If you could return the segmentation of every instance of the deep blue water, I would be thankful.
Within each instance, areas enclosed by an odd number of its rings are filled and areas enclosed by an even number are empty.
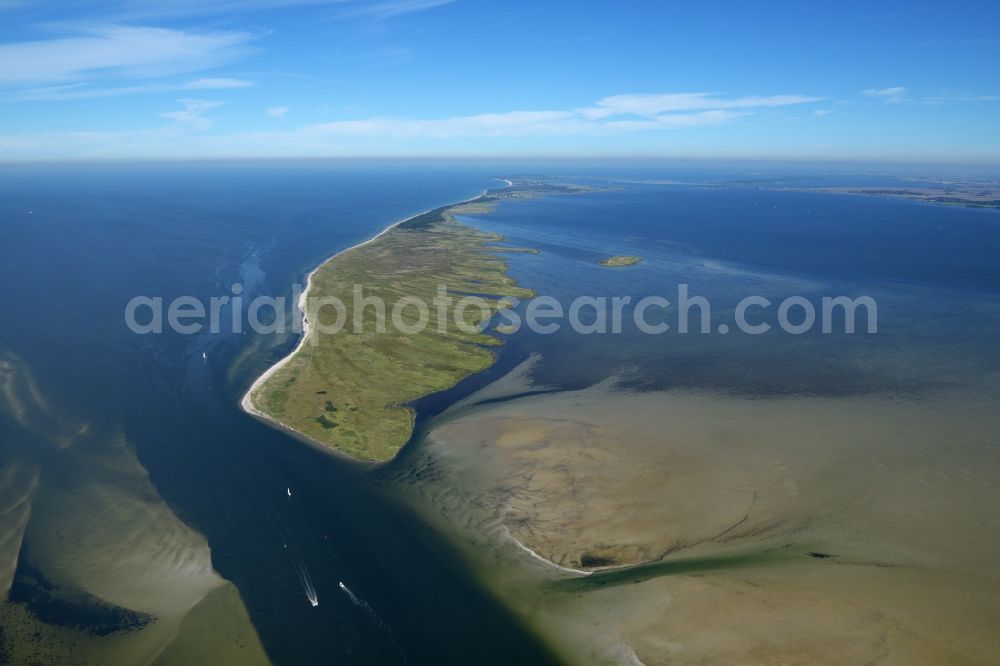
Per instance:
[[[510,207],[520,224],[544,229],[546,234],[559,235],[557,249],[572,244],[572,236],[583,233],[586,242],[598,241],[610,251],[617,247],[638,247],[654,252],[677,250],[691,255],[732,262],[764,270],[806,275],[815,278],[916,283],[945,288],[965,288],[1000,293],[1000,269],[995,251],[1000,244],[1000,227],[996,210],[933,206],[917,201],[820,193],[745,189],[711,189],[689,186],[624,186],[619,190],[582,197],[559,197]]]
[[[4,297],[0,318],[0,344],[22,357],[58,410],[87,419],[98,432],[124,430],[156,487],[180,518],[207,536],[217,571],[237,585],[270,656],[277,663],[497,663],[549,663],[547,650],[481,590],[451,547],[387,492],[379,476],[295,441],[239,412],[235,403],[254,377],[290,348],[293,338],[227,334],[137,336],[124,327],[124,305],[135,295],[208,297],[226,295],[234,282],[244,285],[246,294],[284,295],[308,270],[336,251],[371,236],[394,220],[496,187],[491,177],[531,172],[580,173],[617,181],[610,191],[505,204],[478,223],[505,234],[509,243],[541,248],[541,255],[511,254],[511,270],[522,283],[567,302],[578,295],[667,295],[682,281],[713,302],[713,328],[742,295],[874,295],[879,301],[879,335],[640,335],[517,334],[509,338],[496,369],[422,402],[426,414],[503,371],[533,351],[543,353],[540,382],[579,387],[620,372],[637,388],[690,388],[756,395],[787,394],[917,393],[994,378],[1000,268],[1000,213],[882,199],[752,189],[747,183],[843,184],[844,175],[674,171],[639,166],[336,162],[135,165],[11,166],[0,168],[0,276]],[[315,581],[321,604],[313,609],[305,602],[283,546],[286,535],[294,539]],[[374,600],[392,639],[336,589],[338,580]],[[623,180],[740,181],[738,189],[639,184]],[[644,263],[625,269],[603,269],[597,260],[612,254],[640,254]],[[851,184],[883,182],[875,176],[854,176]]]
[[[449,547],[365,477],[359,467],[308,447],[240,412],[235,404],[252,379],[291,343],[242,335],[134,335],[124,326],[124,305],[135,295],[208,297],[228,294],[231,283],[242,282],[253,293],[285,294],[308,270],[337,250],[372,236],[392,221],[446,202],[467,198],[494,184],[487,169],[284,163],[280,164],[154,165],[6,168],[0,175],[0,281],[4,286],[0,341],[23,359],[52,403],[61,411],[90,421],[96,433],[124,431],[157,488],[180,518],[209,538],[215,568],[238,587],[268,653],[276,663],[456,663],[549,663],[546,651],[477,587]],[[282,542],[293,539],[313,577],[321,602],[315,609],[306,602]],[[337,589],[339,580],[374,605],[393,638]],[[237,364],[259,342],[263,350]]]

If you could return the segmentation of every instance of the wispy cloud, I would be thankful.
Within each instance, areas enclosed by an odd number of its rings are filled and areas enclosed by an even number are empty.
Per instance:
[[[896,86],[880,89],[867,89],[863,91],[863,95],[881,100],[887,103],[899,103],[907,99],[908,89],[902,86]]]
[[[198,131],[208,130],[212,125],[212,120],[202,115],[207,111],[222,106],[224,102],[186,98],[178,100],[185,108],[179,110],[161,113],[161,117],[171,120],[182,127]]]
[[[823,98],[798,95],[761,96],[726,98],[708,93],[682,93],[654,95],[620,95],[601,99],[593,106],[569,110],[510,111],[433,119],[411,119],[391,117],[376,117],[316,124],[294,130],[301,135],[317,138],[337,136],[395,140],[416,139],[448,139],[470,137],[516,137],[546,135],[594,135],[691,128],[723,124],[753,115],[757,109],[811,103]]]
[[[723,124],[751,114],[744,112],[714,109],[687,113],[669,113],[640,118],[621,115],[599,118],[589,117],[579,111],[518,111],[460,116],[438,119],[408,119],[388,117],[377,117],[358,120],[347,120],[316,124],[301,128],[300,132],[319,137],[326,136],[365,137],[383,139],[441,139],[495,137],[518,137],[544,135],[592,135],[689,128]]]
[[[1000,101],[1000,95],[958,93],[946,90],[942,93],[933,95],[919,94],[901,86],[881,89],[870,89],[863,91],[864,95],[872,98],[879,99],[889,104],[898,104],[902,103],[922,105],[942,105],[956,103],[981,102],[991,102]]]
[[[522,136],[536,134],[578,132],[583,129],[573,113],[564,111],[514,111],[505,113],[495,113],[437,119],[418,120],[384,117],[338,121],[307,126],[299,131],[316,136],[345,136],[401,139],[424,138],[438,139],[477,136],[495,137],[500,136]]]
[[[419,12],[450,4],[456,0],[386,0],[373,2],[352,2],[349,7],[340,13],[339,17],[368,17],[378,20],[383,20],[406,14]]]
[[[210,0],[156,0],[152,2],[135,2],[135,0],[90,0],[90,4],[101,6],[106,10],[130,13],[132,15],[160,16],[167,15],[181,16],[262,11],[307,6],[327,6],[340,4],[352,0]]]
[[[1000,95],[973,95],[951,94],[937,95],[923,97],[919,100],[925,104],[943,104],[959,102],[991,102],[1000,101]]]
[[[96,87],[84,82],[41,87],[18,91],[6,98],[9,101],[60,101],[109,97],[134,94],[229,89],[247,88],[256,85],[253,81],[231,78],[202,78],[183,82],[159,84],[147,83],[132,86]]]
[[[46,40],[0,44],[0,84],[38,84],[80,81],[95,77],[155,78],[179,75],[207,69],[229,63],[247,52],[254,35],[247,32],[195,32],[153,27],[107,25],[80,27],[73,35]]]
[[[312,7],[319,11],[334,9],[336,17],[358,16],[372,18],[378,20],[427,10],[450,3],[456,0],[77,0],[64,3],[63,11],[82,20],[93,20],[96,16],[106,21],[125,23],[222,15],[231,16],[235,14]],[[31,3],[24,0],[0,0],[0,10],[30,8]]]
[[[122,133],[69,132],[56,135],[0,135],[0,149],[46,154],[61,151],[71,153],[75,145],[80,154],[107,156],[131,155],[141,147],[144,155],[281,156],[311,156],[356,154],[405,154],[417,145],[464,146],[468,140],[484,141],[530,137],[603,137],[647,132],[692,130],[737,122],[748,122],[772,107],[803,104],[820,99],[801,95],[726,98],[716,95],[700,94],[626,95],[605,98],[583,109],[551,110],[520,110],[438,118],[373,117],[333,121],[283,129],[248,131],[231,134],[191,132],[209,129],[212,124],[205,112],[220,106],[222,102],[193,99],[180,99],[183,109],[166,112],[161,116],[174,122],[172,126]],[[279,118],[288,114],[288,107],[278,106],[265,109],[266,114]]]
[[[773,107],[809,103],[819,101],[824,98],[798,95],[750,96],[731,98],[723,98],[714,93],[697,92],[699,93],[642,94],[617,95],[603,98],[597,102],[595,106],[578,109],[579,114],[589,118],[604,118],[609,116],[626,114],[647,117],[654,117],[664,113],[682,111],[733,109],[747,109],[757,107]]]

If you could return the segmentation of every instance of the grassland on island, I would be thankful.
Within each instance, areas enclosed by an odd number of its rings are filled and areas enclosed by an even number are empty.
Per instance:
[[[631,255],[617,255],[600,260],[601,265],[608,267],[619,267],[635,265],[642,261],[642,257]]]
[[[533,293],[517,285],[507,272],[507,264],[494,244],[502,238],[456,221],[454,215],[488,213],[497,197],[491,196],[421,214],[386,231],[375,239],[332,258],[312,274],[304,309],[309,326],[305,339],[289,359],[254,385],[244,405],[322,444],[361,460],[390,460],[411,435],[415,414],[408,402],[452,386],[465,377],[488,368],[496,359],[492,348],[501,341],[477,329],[501,307],[502,297],[529,298]],[[427,305],[429,318],[420,330],[407,332],[392,323],[393,307],[403,298],[420,300]],[[418,308],[411,304],[399,309],[400,320],[409,327],[420,323]],[[474,305],[458,312],[455,307],[461,298],[472,293],[487,304],[487,312]],[[433,305],[442,284],[451,302],[445,309]],[[376,297],[385,303],[384,316],[365,299]],[[323,302],[333,296],[345,305],[343,313]],[[338,333],[320,333],[333,328],[346,313],[346,324]],[[356,285],[363,289],[359,301]]]

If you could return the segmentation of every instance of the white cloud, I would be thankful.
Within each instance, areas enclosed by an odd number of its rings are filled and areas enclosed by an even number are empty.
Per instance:
[[[89,4],[101,6],[105,10],[122,13],[128,16],[187,16],[282,9],[303,6],[320,6],[338,4],[349,0],[178,0],[149,0],[145,2],[137,2],[133,0],[119,0],[118,2],[106,0],[94,0]]]
[[[942,104],[960,102],[973,102],[996,101],[1000,101],[1000,96],[994,95],[959,95],[950,94],[946,95],[940,95],[924,97],[919,100],[924,104]]]
[[[750,120],[768,107],[801,104],[818,99],[799,95],[728,98],[702,93],[665,95],[622,95],[603,99],[585,109],[516,111],[423,119],[380,116],[313,124],[295,128],[225,134],[188,132],[210,128],[212,123],[204,113],[221,105],[218,101],[182,99],[183,109],[161,114],[175,124],[141,131],[101,134],[78,132],[0,135],[0,152],[6,147],[12,155],[117,156],[303,156],[385,154],[403,154],[435,144],[444,150],[489,140],[525,137],[609,137],[646,132],[680,131]],[[271,107],[264,112],[274,117],[284,117],[287,107]],[[496,146],[516,145],[516,141],[500,142]],[[582,139],[577,143],[582,147],[589,145]]]
[[[345,137],[400,140],[415,139],[449,139],[464,138],[587,135],[600,135],[655,130],[690,128],[727,123],[750,114],[716,109],[691,113],[662,114],[642,119],[626,118],[589,118],[577,111],[516,111],[435,119],[409,119],[386,117],[339,121],[310,125],[296,131],[301,135],[315,138],[330,137]]]
[[[881,89],[867,89],[862,93],[869,97],[880,99],[887,103],[898,103],[905,100],[908,92],[906,88],[901,86],[895,86]]]
[[[880,99],[886,103],[893,104],[902,103],[926,105],[940,105],[956,103],[1000,101],[1000,95],[959,93],[947,90],[935,95],[920,95],[902,86],[880,89],[868,89],[863,91],[864,95],[876,99]]]
[[[338,121],[308,126],[301,130],[314,135],[358,136],[400,139],[424,138],[441,139],[474,136],[521,136],[544,133],[563,134],[581,130],[580,124],[572,112],[558,111],[513,111],[505,113],[482,114],[441,119],[430,119],[420,120],[380,117],[357,120]]]
[[[809,103],[819,101],[824,98],[799,95],[754,96],[731,98],[720,98],[716,93],[640,94],[618,95],[604,98],[598,101],[595,106],[579,109],[579,113],[589,118],[602,118],[615,115],[627,114],[648,117],[654,117],[663,113],[681,111],[732,109],[745,109],[757,107],[773,107]]]
[[[818,117],[823,117],[828,115],[832,113],[832,109],[815,109],[813,112],[814,115]]]
[[[745,112],[731,111],[717,109],[690,113],[673,113],[656,115],[648,119],[626,120],[609,120],[601,126],[612,131],[639,131],[663,129],[677,129],[721,124],[726,123],[751,114]]]
[[[6,98],[10,101],[59,101],[108,97],[133,94],[245,88],[254,86],[255,82],[242,79],[226,78],[202,78],[184,82],[168,84],[159,84],[147,83],[131,86],[103,87],[94,87],[84,82],[41,87],[19,91]]]
[[[572,110],[516,111],[435,119],[408,119],[384,117],[339,121],[308,126],[300,130],[315,135],[360,136],[401,139],[420,138],[441,139],[463,137],[483,137],[580,134],[599,134],[687,128],[727,123],[751,114],[754,108],[759,108],[809,103],[823,98],[789,95],[758,97],[723,98],[707,93],[683,93],[658,95],[622,95],[603,98],[595,106]]]
[[[199,131],[208,130],[212,125],[212,120],[202,115],[208,110],[222,106],[224,102],[186,98],[178,100],[185,108],[181,110],[161,113],[161,117],[172,120],[182,127]]]
[[[165,19],[210,16],[231,16],[236,13],[289,9],[297,7],[313,7],[317,13],[331,9],[335,11],[334,17],[366,17],[379,20],[435,8],[456,1],[452,0],[73,0],[60,3],[60,10],[81,20],[92,20],[100,16],[106,21],[127,24]],[[30,5],[29,0],[0,0],[0,11],[9,10],[15,12]]]
[[[450,4],[456,0],[385,0],[376,2],[355,2],[345,3],[347,8],[338,15],[342,18],[355,17],[369,17],[378,20],[387,19],[402,15],[423,11]]]
[[[138,78],[153,78],[183,74],[215,67],[230,62],[247,52],[249,43],[255,36],[245,32],[191,32],[162,28],[109,25],[79,29],[75,35],[48,40],[0,44],[0,84],[53,83],[79,81],[94,77],[112,76]]]
[[[265,113],[270,116],[276,118],[284,118],[290,110],[290,108],[286,106],[273,106],[275,107],[270,107],[265,110]]]
[[[183,89],[189,90],[224,89],[253,87],[254,82],[242,79],[226,78],[201,78],[185,83]]]

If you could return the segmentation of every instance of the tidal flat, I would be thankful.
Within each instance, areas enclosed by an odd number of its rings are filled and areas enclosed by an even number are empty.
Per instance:
[[[982,508],[1000,503],[1000,459],[981,442],[992,439],[1000,424],[988,401],[947,394],[931,400],[784,397],[758,400],[698,392],[632,393],[606,383],[584,390],[516,398],[530,386],[509,379],[443,414],[429,425],[411,469],[436,478],[432,486],[413,481],[414,502],[474,549],[494,548],[499,564],[484,569],[484,580],[555,643],[571,663],[619,663],[633,657],[644,664],[746,663],[831,663],[831,654],[849,663],[991,663],[997,646],[993,630],[1000,618],[1000,586],[993,572],[1000,543],[1000,521]],[[965,430],[959,438],[941,413],[961,415]]]

